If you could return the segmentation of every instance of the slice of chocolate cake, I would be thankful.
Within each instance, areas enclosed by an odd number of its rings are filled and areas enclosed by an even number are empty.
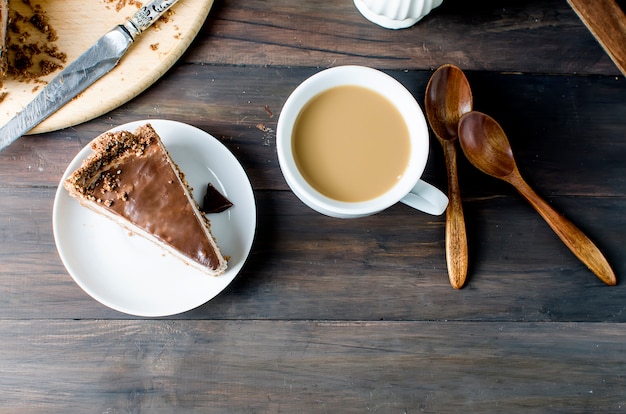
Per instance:
[[[104,133],[90,144],[94,152],[82,163],[81,167],[70,175],[64,183],[64,188],[83,205],[112,219],[132,232],[146,237],[189,264],[211,275],[220,275],[225,271],[227,263],[210,231],[210,222],[199,210],[183,174],[172,160],[159,137],[150,124],[141,126],[133,133],[126,131]]]

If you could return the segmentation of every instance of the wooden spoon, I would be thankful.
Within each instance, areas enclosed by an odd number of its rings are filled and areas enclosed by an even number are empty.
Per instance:
[[[453,288],[460,289],[465,283],[468,267],[468,252],[466,230],[458,181],[456,157],[457,150],[456,143],[458,136],[458,122],[463,114],[472,110],[472,93],[468,82],[464,74],[458,67],[448,64],[437,69],[430,79],[426,88],[425,107],[428,120],[432,129],[443,147],[447,171],[449,203],[446,212],[446,259],[450,282]]]
[[[459,122],[459,136],[462,150],[471,163],[483,172],[512,184],[529,202],[545,220],[571,251],[601,280],[608,285],[616,285],[616,276],[604,256],[591,240],[569,221],[553,209],[550,205],[534,192],[521,176],[516,165],[509,142],[503,130],[497,122],[487,115],[475,111],[464,115]]]

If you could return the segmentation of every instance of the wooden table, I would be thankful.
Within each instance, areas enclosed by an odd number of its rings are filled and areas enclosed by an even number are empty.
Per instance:
[[[98,119],[59,131],[19,139],[0,154],[0,412],[168,412],[271,413],[324,412],[342,413],[493,412],[620,412],[626,410],[626,136],[626,81],[564,0],[482,1],[448,0],[414,28],[394,32],[377,27],[358,14],[351,1],[217,0],[202,30],[182,59],[155,85],[130,102]],[[496,117],[508,134],[522,173],[541,195],[588,234],[604,252],[618,276],[618,286],[606,287],[579,262],[512,187],[478,172],[461,156],[459,165],[471,260],[468,285],[458,292],[449,286],[444,254],[444,217],[427,216],[400,204],[372,217],[352,220],[330,219],[307,208],[289,191],[278,166],[275,144],[276,123],[283,103],[294,88],[307,77],[327,67],[353,63],[382,69],[401,81],[423,105],[425,86],[433,70],[447,62],[464,68],[474,91],[475,108]],[[166,318],[139,318],[114,311],[93,300],[74,283],[58,257],[52,233],[52,205],[60,176],[77,152],[100,132],[129,121],[160,118],[182,121],[200,128],[219,138],[241,162],[252,182],[258,207],[256,242],[244,270],[224,292],[200,308]],[[433,139],[425,178],[445,190],[445,169],[440,145]]]

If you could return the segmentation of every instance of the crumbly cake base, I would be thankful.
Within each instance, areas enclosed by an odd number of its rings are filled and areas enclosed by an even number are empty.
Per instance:
[[[8,0],[0,0],[0,86],[2,86],[3,80],[6,74],[8,62],[7,61],[7,43],[8,21]]]

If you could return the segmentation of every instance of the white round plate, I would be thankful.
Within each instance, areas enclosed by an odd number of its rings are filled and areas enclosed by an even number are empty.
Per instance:
[[[161,137],[173,160],[177,163],[193,190],[194,199],[201,202],[209,181],[234,204],[231,208],[221,213],[208,215],[212,231],[224,255],[230,256],[227,272],[217,277],[208,276],[192,268],[151,242],[139,236],[129,235],[129,232],[109,219],[81,206],[63,187],[62,183],[92,151],[88,145],[79,152],[68,167],[57,190],[53,210],[53,232],[59,255],[70,275],[85,292],[106,306],[128,314],[151,317],[166,316],[188,311],[205,303],[225,289],[242,268],[252,247],[256,226],[256,209],[252,187],[244,170],[232,153],[214,137],[201,130],[186,124],[165,120],[143,120],[122,125],[113,129],[134,131],[138,126],[149,122]]]

